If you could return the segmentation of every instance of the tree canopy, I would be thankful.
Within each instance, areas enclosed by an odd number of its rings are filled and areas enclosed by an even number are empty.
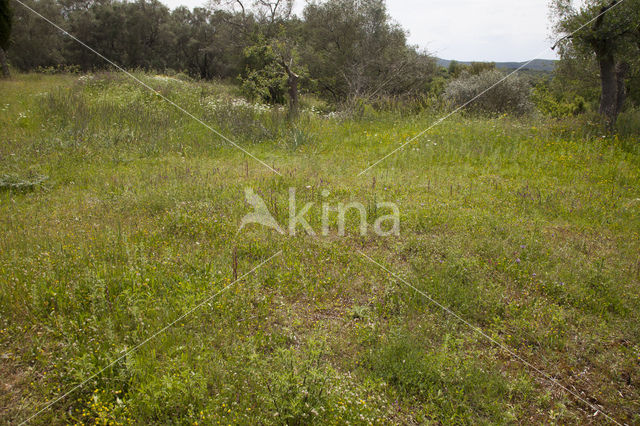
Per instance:
[[[580,69],[589,70],[581,81],[583,85],[595,72],[599,73],[600,87],[600,113],[604,115],[612,127],[623,107],[630,91],[634,96],[637,90],[631,87],[637,87],[640,70],[640,0],[589,0],[579,9],[574,8],[570,0],[555,0],[553,4],[554,13],[557,19],[555,31],[564,36],[558,44],[560,54],[563,59],[565,75],[575,77],[584,74]],[[581,63],[577,66],[570,64]]]
[[[113,0],[24,0],[32,7],[108,58],[126,68],[182,72],[198,78],[243,79],[246,88],[269,102],[284,102],[286,89],[298,76],[304,90],[313,90],[329,99],[338,100],[379,95],[408,95],[426,90],[425,78],[435,73],[435,61],[426,54],[407,44],[405,32],[389,18],[384,0],[330,0],[322,3],[312,2],[305,7],[302,19],[291,14],[293,2],[289,0],[212,0],[206,8],[187,9],[183,6],[172,11],[157,0],[139,0],[132,2]],[[103,60],[24,8],[17,11],[10,55],[11,62],[22,71],[45,67],[75,66],[84,71],[98,70],[109,66]]]

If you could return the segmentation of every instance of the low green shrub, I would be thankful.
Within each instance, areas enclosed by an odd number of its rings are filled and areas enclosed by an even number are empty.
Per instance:
[[[550,92],[547,86],[539,83],[532,91],[531,96],[531,100],[536,107],[543,115],[555,118],[560,118],[578,115],[585,112],[587,108],[586,102],[584,98],[580,96],[576,96],[573,100],[567,102],[560,100]]]

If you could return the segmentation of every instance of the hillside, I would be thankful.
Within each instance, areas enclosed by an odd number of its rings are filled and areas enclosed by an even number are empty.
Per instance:
[[[555,69],[555,65],[557,61],[553,60],[539,59],[535,59],[524,67],[523,70],[538,71],[551,72]],[[519,68],[527,62],[496,62],[497,69],[514,70]],[[437,58],[438,65],[447,68],[452,61],[444,59]],[[471,64],[471,62],[457,61],[462,64],[467,65]]]

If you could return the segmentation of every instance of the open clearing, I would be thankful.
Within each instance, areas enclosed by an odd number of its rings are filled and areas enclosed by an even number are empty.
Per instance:
[[[2,177],[0,196],[0,422],[13,423],[23,421],[148,337],[280,250],[280,255],[32,420],[33,424],[72,423],[246,424],[517,423],[601,423],[605,417],[512,357],[360,255],[359,250],[425,292],[618,421],[640,424],[640,159],[638,140],[602,136],[586,123],[534,119],[453,117],[360,177],[357,173],[431,124],[438,116],[365,111],[360,118],[348,118],[306,110],[294,127],[282,111],[237,101],[232,86],[136,75],[282,173],[280,177],[122,75],[105,73],[85,76],[24,74],[0,83],[0,173]],[[378,201],[397,202],[401,215],[400,237],[359,236],[356,215],[350,216],[345,238],[332,226],[330,236],[284,235],[255,224],[237,232],[241,218],[250,211],[243,194],[246,186],[260,193],[279,223],[287,224],[289,187],[296,188],[298,205],[315,202],[307,217],[319,235],[322,203],[363,202],[372,224]]]

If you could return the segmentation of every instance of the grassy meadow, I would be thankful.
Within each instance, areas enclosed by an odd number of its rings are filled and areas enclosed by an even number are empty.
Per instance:
[[[288,123],[285,111],[242,101],[233,86],[138,74],[141,79],[278,170],[277,175],[121,73],[91,75],[18,75],[0,85],[0,424],[19,424],[71,389],[274,254],[282,252],[188,316],[29,421],[36,424],[608,424],[605,416],[509,355],[362,256],[361,251],[466,319],[620,423],[640,425],[640,143],[635,136],[608,136],[585,118],[566,119],[454,116],[364,174],[357,173],[427,127],[443,113],[387,109],[346,117],[308,98],[298,123]],[[371,223],[380,213],[377,202],[397,202],[401,215],[400,237],[360,236],[355,215],[349,217],[346,236],[319,234],[322,202],[335,206],[354,200],[366,205]],[[315,202],[307,217],[318,235],[283,235],[255,223],[238,232],[239,221],[251,210],[244,199],[244,187],[254,188],[284,227],[289,217],[288,189],[295,186],[299,210],[306,202]]]

